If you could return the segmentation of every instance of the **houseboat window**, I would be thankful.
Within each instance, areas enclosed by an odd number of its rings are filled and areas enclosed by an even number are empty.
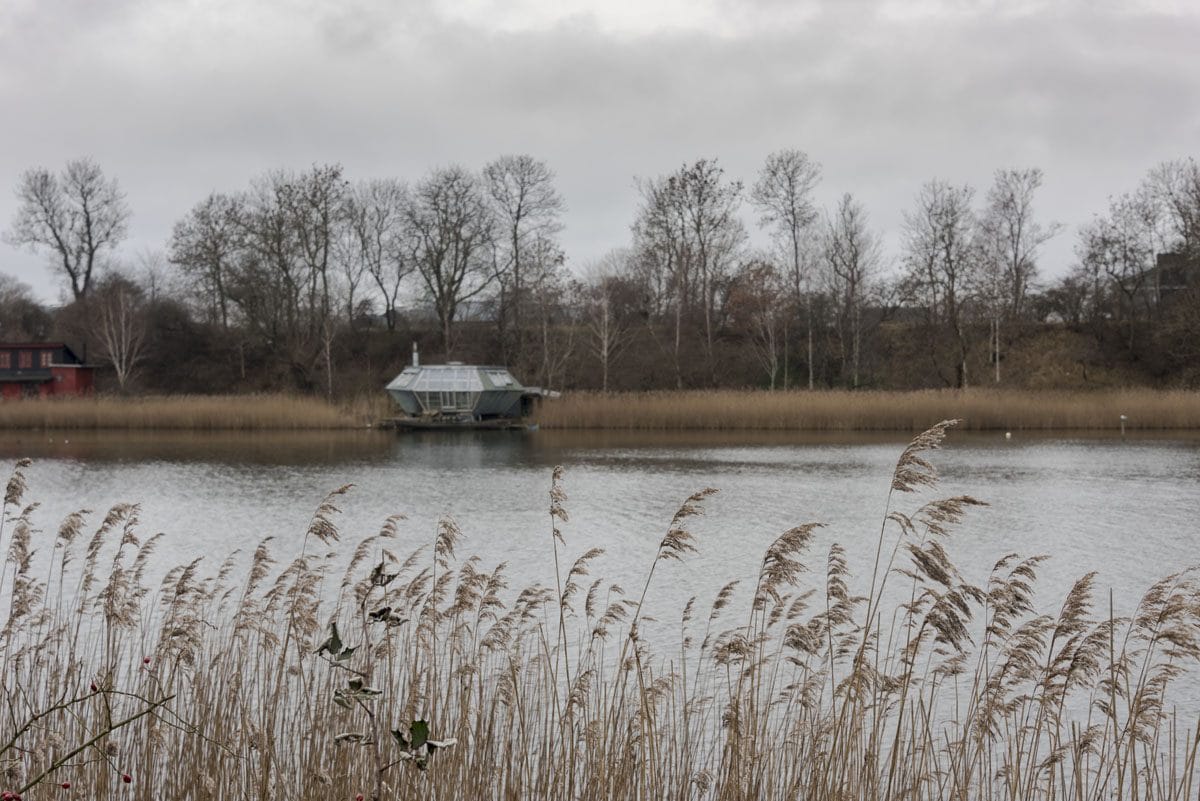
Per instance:
[[[20,351],[18,357],[18,363],[19,369],[26,369],[32,367],[32,351]]]
[[[11,352],[5,351],[0,353],[0,369],[11,369]]]
[[[50,367],[52,360],[52,351],[42,351],[39,355],[39,362],[41,367]]]

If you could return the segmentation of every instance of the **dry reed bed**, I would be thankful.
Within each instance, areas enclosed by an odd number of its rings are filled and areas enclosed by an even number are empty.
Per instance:
[[[554,429],[728,430],[741,429],[778,430],[882,430],[921,431],[929,420],[959,418],[972,430],[1075,429],[1120,429],[1122,413],[1129,429],[1200,429],[1200,391],[1133,389],[1087,392],[998,390],[977,389],[964,391],[795,391],[781,392],[728,390],[600,394],[596,393],[569,393],[555,401],[544,404],[536,419],[543,428]]]
[[[333,429],[366,425],[366,405],[362,400],[339,408],[318,398],[284,395],[240,395],[236,396],[173,396],[134,398],[112,397],[35,399],[0,402],[0,429],[22,430],[37,429],[81,430],[89,429],[164,430],[244,430]]]
[[[1032,608],[1040,557],[1004,556],[981,587],[965,583],[948,554],[954,530],[978,500],[929,496],[938,478],[927,456],[946,432],[942,424],[914,438],[897,463],[872,575],[851,581],[840,549],[805,556],[815,527],[804,523],[778,536],[763,554],[759,575],[735,576],[715,597],[695,598],[682,609],[644,609],[646,591],[698,546],[688,527],[714,490],[701,490],[681,504],[644,575],[624,589],[588,574],[598,549],[563,538],[568,502],[560,470],[551,479],[546,538],[547,585],[509,588],[505,568],[458,557],[462,534],[445,519],[424,545],[409,541],[399,517],[353,547],[341,543],[335,522],[343,487],[320,503],[298,557],[276,565],[270,540],[207,571],[194,561],[149,587],[144,574],[160,537],[142,538],[135,506],[117,506],[101,519],[73,514],[54,534],[34,532],[21,463],[7,487],[0,544],[8,555],[0,591],[6,711],[0,718],[0,789],[14,793],[36,781],[36,798],[241,799],[724,799],[1176,799],[1196,797],[1197,709],[1174,709],[1171,689],[1200,656],[1200,589],[1191,571],[1169,576],[1148,589],[1131,617],[1117,618],[1087,575],[1049,611]],[[35,568],[34,547],[51,557]]]

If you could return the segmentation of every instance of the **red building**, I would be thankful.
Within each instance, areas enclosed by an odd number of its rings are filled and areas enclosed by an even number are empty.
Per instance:
[[[90,394],[93,389],[93,368],[85,365],[66,344],[53,342],[33,343],[0,343],[0,399],[16,399],[24,397],[76,396]]]

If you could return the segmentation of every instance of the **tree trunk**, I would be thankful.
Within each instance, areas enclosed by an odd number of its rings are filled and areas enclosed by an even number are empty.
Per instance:
[[[332,400],[332,364],[331,349],[333,337],[331,329],[327,322],[323,345],[323,355],[325,364],[327,391],[327,400]]]
[[[442,325],[443,347],[446,358],[448,362],[452,353],[451,346],[452,319],[450,315],[443,311],[442,314]]]
[[[787,391],[789,387],[789,343],[788,318],[790,315],[785,314],[783,322],[783,390]]]
[[[1000,318],[996,317],[994,324],[995,328],[994,335],[994,349],[995,371],[995,383],[999,384],[1001,380],[1000,361],[1000,352],[1001,344],[1000,340],[1001,324]]]
[[[812,299],[810,294],[807,299],[807,350],[808,372],[808,390],[814,390],[814,366],[813,328]]]
[[[854,389],[859,388],[859,368],[860,358],[861,322],[860,311],[856,303],[852,313],[852,324],[853,328],[852,337],[852,384]]]
[[[674,364],[676,375],[677,389],[683,389],[680,358],[681,332],[681,301],[677,301],[676,305],[675,314],[674,360]]]

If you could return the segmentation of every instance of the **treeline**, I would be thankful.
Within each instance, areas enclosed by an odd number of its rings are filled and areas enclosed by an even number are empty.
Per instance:
[[[1200,167],[1193,159],[1162,163],[1077,233],[1076,262],[1065,277],[1045,281],[1038,261],[1044,246],[1063,226],[1037,216],[1035,202],[1043,177],[1039,169],[999,169],[985,191],[934,179],[919,188],[905,216],[899,253],[886,254],[865,206],[850,193],[823,209],[813,199],[821,168],[802,151],[772,153],[749,182],[728,175],[716,160],[703,159],[637,183],[639,199],[628,240],[593,264],[572,264],[559,242],[565,205],[549,165],[530,156],[504,156],[476,171],[458,166],[436,169],[411,184],[393,177],[351,181],[337,164],[265,173],[244,188],[203,198],[179,221],[161,251],[130,258],[120,252],[132,213],[118,184],[89,159],[70,162],[61,172],[31,169],[19,180],[19,209],[4,236],[10,244],[42,250],[68,287],[70,303],[46,309],[12,279],[0,283],[0,340],[61,338],[109,368],[112,389],[161,392],[296,389],[335,396],[375,390],[405,362],[414,341],[426,359],[506,363],[527,383],[559,388],[634,389],[735,386],[788,387],[963,387],[979,384],[1038,386],[1097,383],[1197,384],[1200,378]]]

